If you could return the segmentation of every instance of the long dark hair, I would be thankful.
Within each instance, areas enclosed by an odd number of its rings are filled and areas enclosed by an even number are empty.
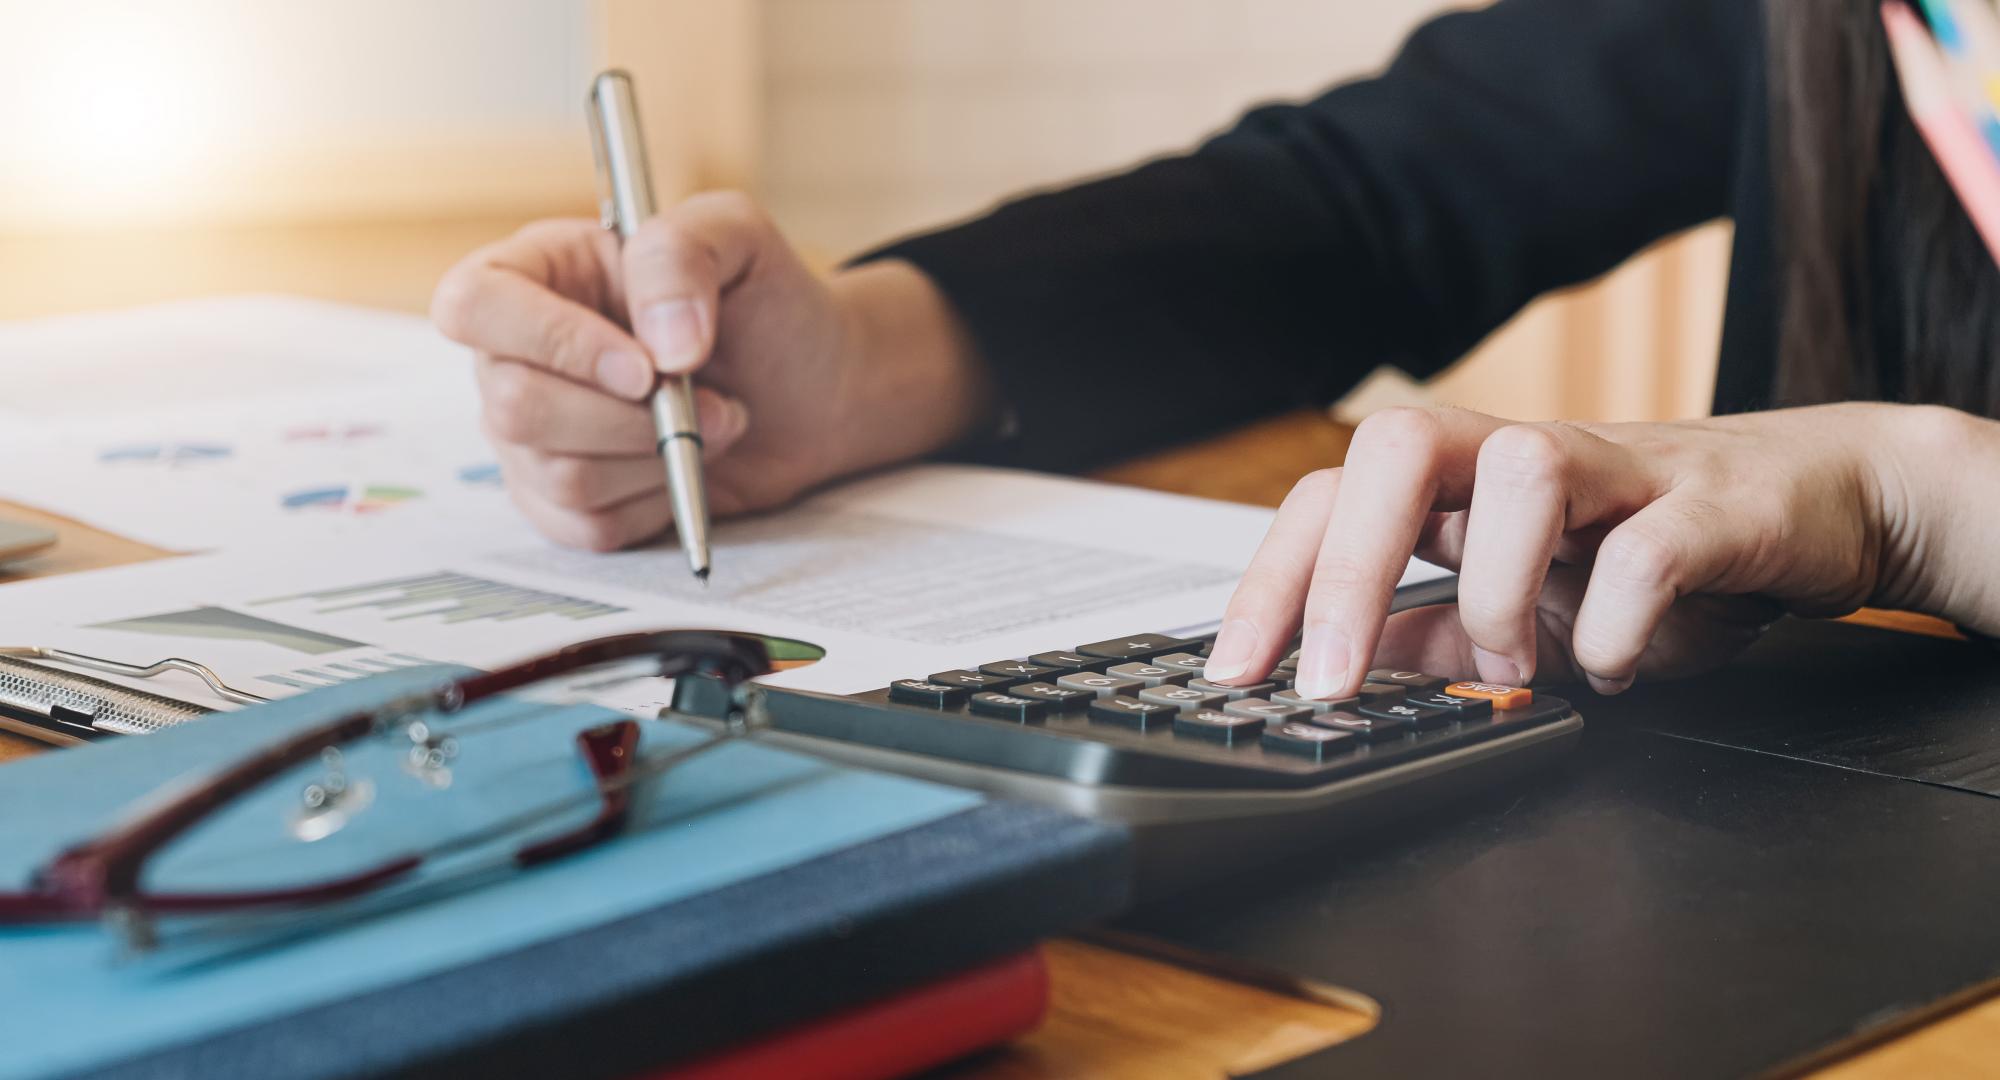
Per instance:
[[[1879,19],[1879,0],[1767,0],[1772,148],[1784,288],[1776,395],[1781,404],[1875,397],[1948,404],[1987,416],[2000,414],[2000,273],[1904,110]]]

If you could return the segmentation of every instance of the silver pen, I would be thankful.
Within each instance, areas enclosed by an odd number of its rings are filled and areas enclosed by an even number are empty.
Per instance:
[[[599,73],[592,83],[588,110],[601,193],[600,203],[605,227],[615,229],[622,240],[628,240],[644,221],[655,215],[657,208],[631,77],[622,70]],[[692,572],[706,585],[710,573],[709,518],[702,461],[702,443],[696,417],[691,379],[685,374],[663,376],[651,401],[676,524]]]

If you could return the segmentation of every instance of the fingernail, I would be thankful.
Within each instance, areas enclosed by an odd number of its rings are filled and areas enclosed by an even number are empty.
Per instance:
[[[1509,686],[1517,686],[1521,684],[1522,678],[1520,670],[1513,660],[1475,645],[1473,649],[1474,659],[1482,680]]]
[[[1220,629],[1212,651],[1204,667],[1203,677],[1210,681],[1224,681],[1237,678],[1245,673],[1256,650],[1260,637],[1257,627],[1250,620],[1236,619],[1225,622]]]
[[[1315,623],[1306,629],[1300,656],[1296,689],[1300,696],[1313,699],[1329,698],[1337,694],[1346,682],[1350,663],[1350,646],[1346,636],[1329,623]]]
[[[1629,676],[1619,679],[1604,679],[1594,675],[1588,675],[1587,679],[1593,690],[1600,695],[1609,696],[1621,693],[1632,685],[1633,679]]]
[[[686,300],[667,300],[653,303],[641,310],[635,328],[641,340],[653,354],[654,362],[661,371],[679,372],[692,367],[701,359],[703,338],[699,311],[694,303]]]
[[[613,350],[601,354],[596,363],[596,377],[600,384],[613,394],[632,399],[645,397],[653,391],[658,377],[652,363],[640,354],[627,350]]]

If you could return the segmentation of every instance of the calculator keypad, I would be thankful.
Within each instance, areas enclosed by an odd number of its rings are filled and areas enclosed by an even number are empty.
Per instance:
[[[1202,679],[1210,641],[1147,633],[943,672],[893,683],[885,693],[892,702],[935,710],[944,715],[1032,727],[1041,732],[1163,754],[1293,774],[1373,768],[1556,720],[1569,714],[1568,703],[1524,689],[1391,669],[1372,670],[1355,696],[1329,701],[1303,698],[1295,691],[1296,654],[1286,658],[1266,681],[1240,688]]]

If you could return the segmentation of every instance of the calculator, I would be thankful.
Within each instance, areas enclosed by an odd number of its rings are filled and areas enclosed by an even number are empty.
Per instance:
[[[1374,669],[1355,697],[1328,702],[1301,698],[1294,691],[1296,651],[1260,684],[1227,688],[1201,678],[1213,637],[1140,632],[1088,643],[1051,643],[1051,649],[1024,657],[969,659],[965,668],[917,673],[874,691],[844,696],[768,688],[765,699],[772,729],[763,737],[830,759],[1056,806],[1125,825],[1133,832],[1137,892],[1142,900],[1297,854],[1307,845],[1372,832],[1453,799],[1527,775],[1574,746],[1583,721],[1567,701],[1537,689],[1452,680],[1416,671]],[[1399,591],[1395,610],[1455,600],[1455,578]],[[676,711],[702,712],[697,703],[676,701]]]

